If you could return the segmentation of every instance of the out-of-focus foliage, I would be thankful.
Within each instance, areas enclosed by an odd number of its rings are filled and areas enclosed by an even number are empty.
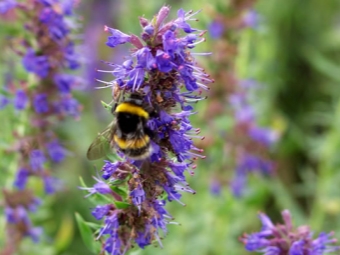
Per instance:
[[[168,209],[180,225],[170,225],[168,235],[163,241],[164,248],[148,247],[144,250],[135,249],[130,255],[152,254],[180,254],[214,255],[227,254],[244,255],[249,254],[238,239],[243,233],[257,231],[260,225],[255,214],[262,210],[276,222],[281,221],[280,210],[290,209],[296,225],[310,224],[316,232],[335,230],[335,237],[340,238],[340,202],[339,198],[340,168],[340,137],[339,133],[340,119],[340,2],[336,0],[323,1],[317,0],[298,1],[294,0],[258,0],[253,7],[260,17],[258,28],[233,32],[232,37],[237,47],[233,71],[238,78],[256,80],[261,86],[253,96],[253,105],[256,110],[259,124],[270,127],[281,133],[281,140],[271,151],[276,161],[276,175],[264,178],[258,175],[251,175],[244,198],[233,197],[227,182],[223,182],[220,195],[216,196],[210,193],[210,182],[217,172],[224,172],[227,181],[235,170],[227,167],[225,140],[218,132],[212,134],[211,130],[220,130],[228,133],[234,121],[230,112],[223,112],[214,119],[206,121],[209,99],[197,105],[198,114],[192,117],[192,121],[202,129],[201,135],[214,136],[213,142],[205,148],[206,159],[197,161],[198,166],[194,176],[187,176],[191,186],[198,193],[194,195],[185,194],[182,200],[186,206],[173,202],[168,205]],[[137,34],[140,28],[135,26],[138,16],[151,17],[164,3],[156,0],[144,1],[129,0],[125,1],[94,0],[81,2],[77,12],[83,16],[84,26],[84,45],[82,56],[86,64],[82,71],[89,84],[88,93],[77,96],[84,106],[80,122],[66,121],[57,131],[68,140],[67,146],[70,156],[63,164],[56,167],[55,172],[65,183],[65,191],[43,202],[43,209],[34,216],[35,222],[44,225],[45,235],[41,243],[32,245],[31,240],[24,240],[19,254],[62,254],[66,255],[93,254],[82,241],[75,219],[77,212],[86,221],[94,222],[89,209],[92,205],[83,198],[84,194],[76,187],[80,186],[79,175],[88,183],[93,183],[91,176],[96,176],[102,162],[88,162],[85,156],[87,148],[97,133],[104,129],[112,118],[101,106],[100,101],[111,101],[107,92],[92,89],[100,84],[93,79],[109,80],[113,77],[102,77],[93,70],[104,66],[98,60],[111,61],[123,58],[120,52],[105,46],[104,24]],[[15,119],[24,116],[11,114],[8,109],[0,110],[0,118],[3,122],[0,129],[0,173],[7,173],[16,158],[3,151],[4,147],[14,142],[11,133]],[[218,10],[235,2],[218,0],[174,1],[167,2],[174,9],[202,9],[198,26],[205,30],[213,19],[212,10]],[[196,51],[211,51],[215,56],[224,53],[215,51],[219,42],[207,36],[207,42]],[[9,34],[15,36],[17,30],[0,24],[0,46],[5,46],[4,35]],[[8,53],[4,51],[0,57],[0,74],[3,78],[10,66],[1,59]],[[0,215],[0,247],[5,239],[4,217]],[[0,178],[1,187],[10,186],[15,176],[10,176],[6,179]],[[198,56],[198,61],[208,70],[214,64]],[[211,91],[228,84],[211,84]],[[5,81],[2,77],[0,87]]]

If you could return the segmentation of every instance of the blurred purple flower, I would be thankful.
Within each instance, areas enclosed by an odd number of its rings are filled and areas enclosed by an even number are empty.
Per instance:
[[[210,191],[213,195],[218,196],[221,194],[221,183],[216,179],[214,179],[210,181]]]
[[[47,150],[50,157],[55,163],[59,163],[64,160],[64,159],[66,155],[66,150],[62,147],[58,141],[59,140],[55,140],[46,144]]]
[[[36,112],[40,114],[48,112],[49,108],[47,98],[47,94],[36,94],[34,97],[34,99],[33,104]]]
[[[14,100],[14,107],[18,110],[23,110],[25,109],[28,102],[28,99],[26,93],[22,90],[17,90],[16,93]]]
[[[44,188],[45,193],[51,195],[49,194],[53,194],[57,191],[62,187],[62,181],[57,178],[50,176],[45,176],[47,175],[43,176]]]
[[[73,43],[69,42],[71,43],[66,44],[68,45],[64,48],[64,53],[65,61],[69,69],[70,68],[72,70],[78,69],[80,66],[80,59],[79,61],[80,56],[77,55],[75,51],[75,47]]]
[[[7,221],[11,223],[12,224],[17,224],[21,226],[24,231],[23,235],[27,236],[31,237],[31,238],[34,242],[38,242],[40,237],[42,233],[42,229],[37,227],[35,228],[33,227],[26,210],[24,207],[20,206],[18,207],[13,209],[8,207],[6,209],[6,213]]]
[[[32,72],[43,78],[47,76],[50,68],[49,62],[47,57],[45,56],[37,56],[32,48],[28,48],[27,52],[22,61],[23,64],[25,68],[28,72]]]
[[[48,28],[49,30],[49,34],[52,39],[57,42],[64,38],[69,32],[69,29],[67,25],[64,20],[64,18],[61,14],[56,12],[53,8],[54,7],[46,7],[41,11],[40,16],[40,21],[45,24]]]
[[[267,128],[263,128],[255,126],[249,129],[249,136],[255,141],[259,143],[265,145],[263,146],[269,147],[276,143],[279,137],[278,133],[274,130]]]
[[[79,118],[80,114],[80,106],[79,102],[75,99],[69,96],[66,96],[62,98],[62,99],[58,106],[57,105],[58,112],[63,113],[64,113],[75,118]]]
[[[0,94],[0,110],[6,107],[7,105],[7,103],[8,105],[10,101],[9,98],[6,97]]]
[[[254,10],[250,10],[246,12],[243,17],[243,21],[245,26],[253,28],[257,28],[259,24],[260,18],[258,13]]]
[[[29,171],[27,169],[23,168],[22,168],[18,170],[16,176],[14,183],[14,186],[19,190],[24,190],[26,186],[27,180],[29,176]]]
[[[42,151],[40,150],[32,150],[30,156],[30,165],[33,171],[37,171],[42,170],[43,166],[44,162],[45,164],[46,159]]]
[[[234,196],[238,198],[242,197],[244,194],[247,182],[247,172],[243,169],[239,167],[237,167],[233,178],[231,181],[230,186],[231,191]]]
[[[309,230],[309,226],[301,226],[297,228],[294,228],[289,210],[285,210],[281,213],[285,224],[278,224],[274,225],[267,215],[259,212],[259,217],[262,223],[262,227],[261,231],[251,234],[244,234],[240,240],[245,244],[246,251],[259,252],[266,255],[278,255],[282,254],[297,255],[302,255],[306,254],[311,255],[322,255],[326,253],[334,252],[339,250],[340,246],[332,246],[337,240],[332,237],[333,233],[325,234],[327,233],[322,233],[315,239],[313,239],[313,232]]]
[[[217,20],[215,20],[211,22],[208,28],[208,30],[210,34],[211,38],[216,39],[218,39],[223,35],[225,28],[223,23]]]
[[[72,85],[75,81],[75,76],[67,74],[58,74],[54,76],[54,81],[57,86],[60,93],[64,93],[67,94],[71,92],[71,89]]]
[[[15,0],[4,0],[0,1],[0,14],[4,14],[8,11],[16,7],[17,3]]]

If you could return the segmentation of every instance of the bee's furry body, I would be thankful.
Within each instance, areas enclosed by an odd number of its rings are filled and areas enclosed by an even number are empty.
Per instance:
[[[146,159],[151,153],[151,144],[150,146],[152,132],[150,130],[147,126],[147,122],[149,118],[149,113],[143,106],[143,102],[139,97],[135,96],[126,100],[112,108],[113,115],[116,116],[114,120],[105,131],[101,133],[91,145],[86,156],[91,160],[100,158],[107,154],[98,145],[99,136],[105,136],[110,143],[110,147],[116,147],[128,157],[132,159]]]

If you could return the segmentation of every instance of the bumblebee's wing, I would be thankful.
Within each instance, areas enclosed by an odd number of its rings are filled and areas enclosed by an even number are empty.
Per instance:
[[[99,159],[103,157],[107,154],[110,149],[110,145],[112,137],[112,133],[114,132],[114,123],[112,122],[103,132],[99,133],[88,149],[87,154],[87,158],[90,160],[94,160]]]

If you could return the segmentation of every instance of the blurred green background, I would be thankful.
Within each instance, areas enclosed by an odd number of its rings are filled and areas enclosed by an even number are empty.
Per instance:
[[[259,210],[265,212],[275,221],[280,221],[280,211],[287,209],[291,210],[295,224],[310,224],[316,233],[333,230],[340,239],[340,188],[340,155],[340,40],[340,0],[312,0],[298,1],[294,0],[250,1],[239,1],[253,6],[259,16],[259,24],[254,28],[234,29],[226,27],[229,42],[222,38],[213,39],[207,34],[207,41],[194,51],[212,51],[214,56],[222,54],[220,45],[231,43],[237,48],[233,66],[226,66],[226,72],[232,72],[241,79],[253,79],[261,84],[261,89],[255,92],[253,106],[257,111],[259,124],[273,128],[281,134],[280,142],[270,151],[276,163],[276,176],[265,178],[259,175],[251,175],[245,196],[241,198],[234,198],[227,184],[234,170],[228,162],[229,158],[224,148],[226,141],[220,132],[228,132],[234,121],[227,106],[212,119],[206,121],[210,100],[194,105],[199,114],[192,117],[193,124],[202,129],[201,134],[214,142],[205,146],[206,159],[197,161],[198,166],[194,176],[188,176],[189,182],[197,194],[184,194],[182,200],[187,206],[172,202],[166,207],[180,225],[169,225],[168,235],[163,241],[164,248],[149,246],[144,250],[134,249],[130,254],[136,255],[149,254],[180,255],[184,254],[207,255],[233,254],[242,255],[248,254],[238,239],[243,233],[259,230],[260,224],[256,215]],[[74,218],[75,212],[79,213],[88,221],[94,221],[89,211],[94,205],[84,198],[84,193],[78,189],[80,175],[88,185],[95,183],[91,176],[96,176],[102,162],[89,162],[86,158],[86,151],[96,134],[107,126],[111,117],[102,107],[100,101],[110,102],[111,98],[107,90],[93,90],[100,85],[94,78],[110,80],[110,76],[102,78],[94,69],[110,69],[99,61],[120,61],[127,52],[124,46],[113,49],[105,45],[106,35],[103,31],[104,24],[124,32],[139,34],[141,29],[138,22],[138,16],[152,17],[164,3],[156,0],[142,1],[87,0],[80,3],[77,12],[83,19],[83,45],[80,50],[85,63],[80,75],[88,82],[86,90],[78,93],[77,97],[83,105],[81,121],[68,120],[55,128],[64,139],[70,155],[63,164],[55,166],[55,174],[65,182],[65,190],[53,197],[46,198],[38,214],[33,216],[37,225],[43,225],[46,233],[42,243],[33,246],[31,240],[25,240],[19,254],[61,254],[66,255],[91,254],[82,242]],[[192,0],[184,1],[175,0],[166,2],[172,7],[171,17],[175,17],[178,8],[202,10],[193,26],[206,30],[217,14],[227,17],[235,15],[235,1],[219,0]],[[220,196],[210,194],[210,182],[216,174],[227,181],[222,185]],[[0,119],[7,120],[1,133],[10,134],[12,117],[9,109],[0,112]],[[208,73],[214,73],[217,67],[213,57],[198,57],[199,62],[206,67]],[[6,156],[0,164],[1,171],[5,171],[15,158]],[[0,217],[0,240],[5,240],[4,218]],[[211,85],[211,91],[218,91],[228,84],[218,82]],[[1,186],[9,187],[13,177],[0,181]],[[12,139],[0,134],[1,138],[7,142]]]

